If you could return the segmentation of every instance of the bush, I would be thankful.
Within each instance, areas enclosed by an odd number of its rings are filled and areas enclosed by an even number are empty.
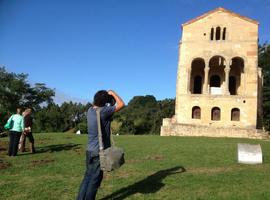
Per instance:
[[[84,121],[78,124],[77,125],[75,130],[77,131],[80,130],[82,134],[87,134],[87,123]]]

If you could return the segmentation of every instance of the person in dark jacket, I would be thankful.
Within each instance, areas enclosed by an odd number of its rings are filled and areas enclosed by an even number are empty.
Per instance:
[[[31,153],[35,153],[34,140],[33,134],[32,131],[33,121],[32,114],[32,110],[33,109],[29,108],[25,110],[23,114],[24,118],[24,128],[25,126],[22,136],[21,134],[20,143],[20,150],[21,152],[25,152],[25,147],[26,137],[27,137],[29,141],[29,145]]]

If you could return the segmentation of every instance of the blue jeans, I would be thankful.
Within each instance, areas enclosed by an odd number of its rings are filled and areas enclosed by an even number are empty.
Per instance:
[[[103,172],[100,168],[100,163],[99,156],[96,152],[95,154],[91,152],[87,151],[86,152],[86,169],[84,177],[82,182],[80,186],[79,194],[78,195],[77,200],[95,200],[96,194],[99,187],[101,183],[103,176]]]

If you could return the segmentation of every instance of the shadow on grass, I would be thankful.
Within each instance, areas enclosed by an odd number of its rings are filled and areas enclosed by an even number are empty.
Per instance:
[[[182,173],[186,171],[184,167],[180,166],[176,166],[178,167],[168,168],[170,169],[161,170],[149,176],[144,179],[133,184],[123,188],[115,192],[110,195],[103,198],[100,200],[107,200],[112,199],[117,200],[121,200],[126,198],[137,193],[147,194],[151,193],[155,193],[159,191],[161,188],[165,186],[165,184],[161,181],[165,178],[170,175],[176,174],[178,173]]]
[[[37,147],[36,150],[35,154],[44,153],[50,153],[64,151],[74,150],[75,151],[81,148],[80,146],[83,144],[79,144],[69,143],[67,144],[62,144],[52,145],[41,147]],[[23,155],[29,155],[33,153],[22,153],[24,154],[20,154]]]
[[[42,153],[51,152],[51,153],[53,152],[66,151],[80,148],[81,144],[67,143],[69,144],[63,144],[51,145],[43,147],[37,148],[37,153]]]

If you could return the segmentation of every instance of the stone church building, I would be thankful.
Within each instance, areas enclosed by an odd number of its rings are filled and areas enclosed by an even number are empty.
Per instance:
[[[232,137],[263,138],[268,135],[261,130],[262,110],[261,94],[262,90],[262,77],[261,68],[258,67],[258,22],[254,20],[240,15],[222,8],[218,8],[194,19],[182,24],[182,37],[179,47],[179,58],[177,80],[175,117],[163,119],[163,124],[161,128],[161,136],[199,136]]]

